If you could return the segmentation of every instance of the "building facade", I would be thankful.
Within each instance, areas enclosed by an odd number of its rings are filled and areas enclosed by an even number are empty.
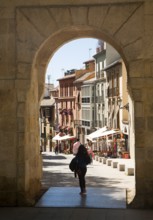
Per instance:
[[[107,125],[108,109],[108,104],[106,95],[107,83],[106,78],[106,74],[104,70],[103,70],[106,64],[106,43],[102,41],[101,40],[101,44],[98,48],[97,46],[97,53],[93,56],[95,59],[96,72],[95,89],[95,125],[96,129],[102,128],[103,127]]]
[[[128,101],[127,80],[127,74],[123,60],[120,59],[107,66],[104,70],[106,71],[106,75],[108,84],[107,96],[108,94],[108,127],[116,130],[121,131],[120,134],[114,135],[111,145],[112,149],[115,145],[115,151],[114,156],[116,156],[120,157],[122,155],[124,158],[124,154],[129,155],[130,153],[129,147],[128,144],[128,131],[129,127],[128,125],[129,115],[127,110],[124,106],[128,105]]]
[[[53,129],[55,122],[55,100],[52,95],[51,92],[51,91],[54,87],[54,85],[52,84],[45,84],[44,95],[42,101],[41,99],[40,108],[39,124],[40,128],[40,150],[43,151],[52,151],[52,138],[54,134],[53,131],[55,129]]]
[[[93,113],[93,106],[92,106],[94,102],[94,88],[92,84],[92,82],[95,77],[95,63],[94,59],[84,62],[85,66],[85,68],[84,69],[76,71],[76,79],[74,83],[76,85],[77,95],[76,104],[77,102],[76,117],[76,130],[78,130],[78,138],[80,139],[81,143],[85,143],[86,142],[86,138],[87,133],[90,133],[93,127],[93,124],[95,120]],[[81,70],[81,74],[80,73]],[[92,99],[91,97],[92,95]]]

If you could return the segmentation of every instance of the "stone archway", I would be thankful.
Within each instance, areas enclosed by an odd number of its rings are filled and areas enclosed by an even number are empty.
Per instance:
[[[74,39],[84,37],[92,37],[105,40],[113,46],[121,55],[126,65],[128,73],[128,87],[134,102],[133,123],[133,142],[131,142],[134,150],[136,162],[136,196],[131,206],[136,207],[153,207],[153,200],[150,199],[153,194],[151,185],[153,177],[150,167],[153,165],[153,160],[150,156],[152,152],[151,140],[146,139],[146,134],[152,134],[153,129],[152,124],[153,119],[151,111],[151,100],[146,98],[149,93],[153,93],[151,75],[151,64],[150,55],[146,58],[144,55],[147,49],[143,47],[146,35],[144,35],[144,6],[142,2],[126,3],[120,4],[114,0],[112,4],[65,5],[37,7],[38,6],[26,7],[17,7],[15,11],[16,35],[15,41],[16,43],[16,66],[17,72],[15,80],[16,89],[16,93],[18,97],[16,105],[17,110],[16,123],[16,131],[17,141],[14,146],[15,156],[14,160],[16,164],[13,177],[7,175],[7,170],[4,171],[8,184],[3,195],[7,204],[19,205],[24,204],[32,204],[36,195],[40,191],[41,160],[39,152],[38,125],[38,111],[40,98],[42,94],[46,67],[51,57],[62,44]],[[10,189],[12,193],[11,199],[8,195]]]

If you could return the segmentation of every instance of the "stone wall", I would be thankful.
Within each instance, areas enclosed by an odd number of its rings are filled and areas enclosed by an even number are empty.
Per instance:
[[[41,164],[41,157],[39,153],[40,149],[38,136],[39,132],[38,119],[39,103],[42,95],[45,77],[45,70],[50,59],[59,47],[71,40],[84,37],[91,37],[102,39],[112,45],[121,55],[125,63],[128,74],[128,87],[131,97],[131,104],[133,104],[130,108],[131,120],[131,145],[136,163],[136,195],[131,207],[153,207],[153,187],[152,189],[153,176],[151,169],[153,166],[153,149],[152,145],[153,139],[153,103],[152,99],[153,87],[153,25],[153,2],[149,0],[84,0],[65,1],[59,0],[45,0],[41,1],[35,0],[28,1],[22,0],[1,0],[0,5],[0,105],[0,134],[1,138],[0,145],[1,152],[0,157],[0,205],[21,205],[23,204],[32,205],[36,196],[40,190]]]

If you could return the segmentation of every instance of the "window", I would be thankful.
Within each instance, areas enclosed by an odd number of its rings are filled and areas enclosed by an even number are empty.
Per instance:
[[[82,98],[82,103],[90,103],[90,98],[88,97],[84,98]]]
[[[85,120],[89,120],[90,122],[90,109],[88,108],[82,107],[82,119]]]
[[[90,98],[90,87],[88,86],[84,86],[86,87],[82,87],[82,97],[84,97],[89,96]]]
[[[90,126],[90,121],[82,121],[82,125],[85,126],[91,127]]]

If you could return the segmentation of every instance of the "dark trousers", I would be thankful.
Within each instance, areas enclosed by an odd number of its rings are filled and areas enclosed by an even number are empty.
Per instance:
[[[86,188],[85,175],[87,171],[87,170],[86,166],[85,168],[79,168],[79,170],[77,172],[79,180],[80,190],[81,188],[81,193],[85,192]]]

